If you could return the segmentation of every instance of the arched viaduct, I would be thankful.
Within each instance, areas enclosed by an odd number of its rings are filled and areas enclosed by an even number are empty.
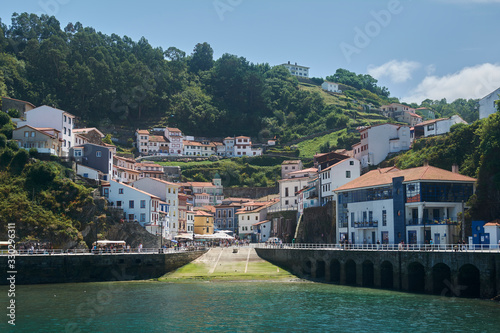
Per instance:
[[[488,252],[450,252],[428,251],[393,251],[317,249],[269,248],[256,248],[257,253],[260,257],[301,277],[308,278],[319,281],[349,285],[399,290],[411,292],[463,297],[484,298],[491,298],[499,294],[500,286],[500,253]]]

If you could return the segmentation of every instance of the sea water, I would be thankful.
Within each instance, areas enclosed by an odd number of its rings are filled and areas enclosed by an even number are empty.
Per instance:
[[[0,325],[0,332],[464,332],[500,332],[500,304],[491,301],[443,297],[315,283],[274,282],[174,283],[148,282],[111,282],[107,283],[89,283],[17,286],[15,299],[16,303],[16,327],[7,324],[7,297],[0,297],[5,314]],[[2,286],[0,293],[7,296],[7,289]]]

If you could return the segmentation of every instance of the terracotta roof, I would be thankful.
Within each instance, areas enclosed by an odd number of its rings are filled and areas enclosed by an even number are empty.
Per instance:
[[[180,132],[182,131],[177,128],[171,128],[167,127],[167,130],[170,132]]]
[[[113,157],[119,160],[128,161],[126,162],[134,163],[135,165],[136,161],[133,159],[127,158],[116,155],[113,155]]]
[[[27,127],[43,134],[50,137],[51,138],[55,139],[57,138],[53,135],[49,133],[46,132],[52,130],[53,130],[57,132],[61,132],[52,128],[36,128],[29,125],[25,125],[23,126],[13,130],[14,131],[19,131],[23,128]]]
[[[293,164],[298,164],[302,161],[300,160],[286,160],[282,162],[282,165]]]
[[[184,146],[201,146],[203,145],[199,142],[193,141],[184,140],[183,142]]]
[[[442,120],[446,120],[450,118],[440,118],[438,119],[434,119],[425,121],[421,123],[414,125],[414,127],[423,126],[430,124],[435,123]]]
[[[214,187],[216,186],[209,182],[189,182],[187,183],[189,186],[196,187]]]
[[[198,216],[204,216],[213,217],[213,215],[204,211],[200,210],[196,210],[198,211],[195,211],[195,215]]]
[[[137,133],[140,134],[144,134],[149,135],[149,131],[147,130],[137,130]]]
[[[122,167],[115,165],[113,166],[117,169],[118,169],[133,173],[140,174],[140,171],[136,170],[123,167]]]
[[[94,127],[91,128],[77,128],[73,129],[73,132],[76,133],[86,134],[92,131],[96,131],[102,139],[103,138],[106,136],[103,133],[96,128]]]
[[[149,137],[149,141],[152,142],[166,142],[165,138],[162,136],[152,135]]]
[[[266,220],[262,221],[252,224],[253,225],[255,226],[269,222],[271,221],[269,220]]]
[[[310,178],[308,177],[297,177],[295,178],[287,178],[278,180],[278,182],[294,181],[301,180],[305,180]]]
[[[498,220],[495,220],[491,222],[486,223],[484,226],[500,226],[500,220],[496,219]]]
[[[392,184],[392,179],[394,178],[404,176],[404,182],[423,180],[445,181],[464,182],[475,182],[476,179],[431,166],[423,166],[404,170],[400,170],[395,167],[373,170],[336,189],[335,191],[340,191],[367,187],[371,187]]]
[[[25,104],[27,104],[33,107],[34,108],[36,108],[36,106],[29,102],[21,100],[8,97],[4,96],[2,96],[2,99],[7,99],[15,101],[21,102]]]
[[[290,175],[304,173],[312,172],[316,172],[319,170],[316,168],[310,168],[306,169],[295,171],[288,173]]]

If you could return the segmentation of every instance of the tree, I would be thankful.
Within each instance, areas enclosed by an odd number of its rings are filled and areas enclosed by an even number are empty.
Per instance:
[[[195,47],[189,61],[189,68],[191,72],[196,73],[202,71],[206,71],[212,68],[213,64],[213,50],[208,43],[204,42],[205,43],[198,43]]]

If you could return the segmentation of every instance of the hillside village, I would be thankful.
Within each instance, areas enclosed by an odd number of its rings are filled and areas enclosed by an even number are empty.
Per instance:
[[[71,161],[75,172],[79,177],[95,181],[102,196],[106,198],[109,208],[119,211],[123,221],[137,222],[149,232],[166,240],[191,240],[195,237],[207,237],[221,231],[247,241],[264,242],[275,236],[287,242],[296,241],[300,224],[308,208],[331,209],[335,217],[334,230],[328,237],[336,241],[367,244],[393,244],[405,241],[414,244],[456,242],[460,237],[460,218],[464,213],[464,205],[474,193],[475,179],[460,175],[456,166],[453,170],[443,170],[430,166],[401,170],[394,167],[373,169],[392,154],[409,150],[416,139],[448,133],[454,124],[467,124],[458,114],[447,118],[434,119],[433,111],[426,108],[415,109],[401,103],[392,103],[373,110],[388,118],[388,123],[358,127],[360,141],[352,146],[352,150],[341,149],[313,156],[313,167],[304,168],[301,160],[288,159],[282,163],[278,194],[261,198],[226,198],[220,175],[214,174],[211,182],[173,182],[162,166],[147,159],[151,156],[170,158],[201,157],[231,158],[260,156],[280,142],[274,138],[265,143],[253,144],[250,136],[238,136],[216,139],[193,137],[174,127],[136,129],[134,142],[138,158],[117,153],[117,147],[105,139],[105,135],[97,128],[75,128],[76,117],[69,112],[44,105],[39,107],[24,101],[2,97],[2,112],[17,110],[20,117],[11,119],[16,126],[11,137],[21,149],[36,149],[39,154],[55,155],[64,160]],[[293,75],[308,78],[307,67],[284,64]],[[325,81],[321,88],[330,93],[342,94],[341,85]]]

